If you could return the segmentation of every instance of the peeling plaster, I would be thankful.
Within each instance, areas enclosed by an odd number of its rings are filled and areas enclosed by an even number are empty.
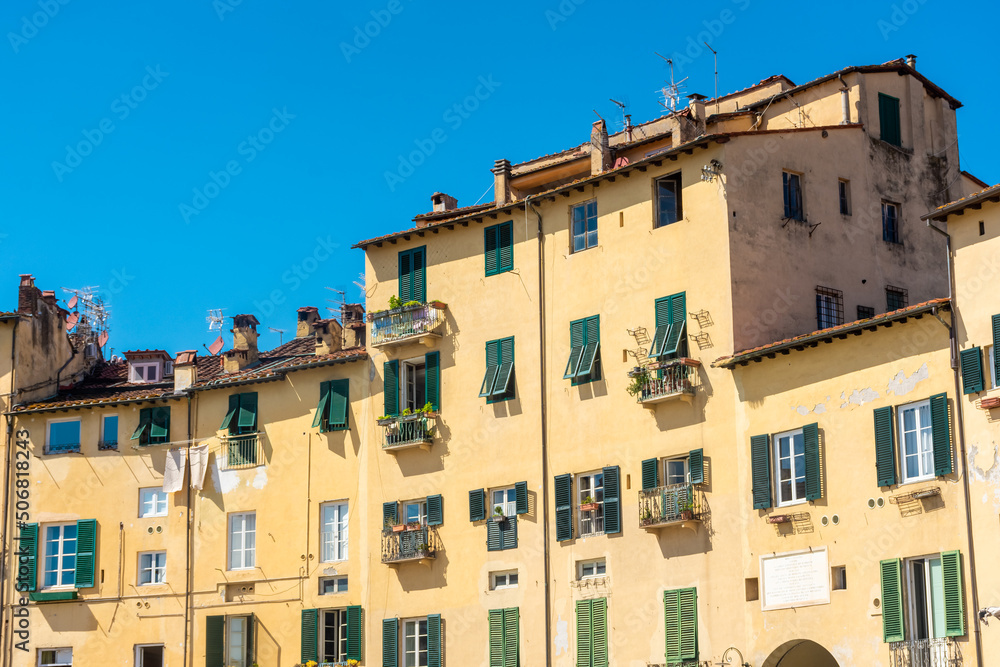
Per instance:
[[[228,493],[234,490],[240,485],[239,470],[233,470],[219,471],[217,466],[213,465],[213,483],[222,494]]]
[[[1000,450],[993,444],[992,449],[993,455],[990,468],[985,470],[975,464],[980,450],[978,443],[970,443],[967,455],[967,468],[971,477],[977,481],[992,486],[994,511],[1000,511]],[[990,502],[990,494],[988,490],[983,493],[982,501],[984,505]]]
[[[561,615],[557,617],[555,638],[554,639],[554,647],[556,651],[556,656],[560,655],[564,652],[568,652],[569,648],[568,627],[568,622],[561,619]]]
[[[805,416],[811,412],[813,412],[816,414],[822,414],[826,412],[826,407],[824,403],[817,403],[811,410],[808,406],[801,405],[793,409],[801,416]],[[826,399],[829,400],[829,397]]]
[[[898,396],[903,396],[913,391],[919,382],[928,379],[929,375],[929,371],[926,362],[921,367],[907,378],[902,370],[887,384],[887,393],[892,393]]]
[[[260,490],[266,487],[268,479],[265,466],[259,466],[257,470],[256,474],[252,482],[248,482],[248,486],[251,485],[256,489]]]
[[[879,398],[879,393],[871,388],[865,388],[860,390],[856,389],[849,395],[842,391],[841,398],[845,402],[840,406],[842,410],[853,405],[862,406],[868,403],[873,402]]]

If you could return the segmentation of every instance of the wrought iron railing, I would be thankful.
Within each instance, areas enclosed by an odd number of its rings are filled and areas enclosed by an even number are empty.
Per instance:
[[[264,436],[262,432],[255,433],[223,436],[222,440],[223,450],[225,454],[224,469],[234,469],[256,467],[265,463],[262,441]]]
[[[657,401],[679,395],[693,395],[700,384],[698,370],[701,363],[697,360],[686,358],[652,364],[645,372],[640,390],[637,395],[638,402],[643,403]]]
[[[445,305],[439,302],[432,302],[399,308],[392,310],[368,314],[370,329],[371,344],[376,347],[393,344],[432,333],[444,322],[444,311]]]
[[[957,644],[953,638],[935,638],[931,639],[909,640],[890,643],[890,667],[959,667],[963,664],[961,655]]]
[[[691,520],[700,519],[704,511],[704,499],[702,491],[693,485],[685,483],[659,487],[639,491],[639,509],[640,527],[646,527],[663,525]]]
[[[433,527],[423,526],[416,529],[405,528],[401,530],[390,528],[384,529],[382,533],[382,540],[381,559],[383,563],[391,563],[415,560],[435,558],[438,547],[438,539],[436,531]]]
[[[47,453],[80,453],[80,443],[71,443],[49,444],[47,448]]]
[[[423,444],[428,444],[433,441],[434,433],[434,424],[432,419],[423,414],[393,418],[381,422],[384,436],[383,443],[383,449],[391,449]]]

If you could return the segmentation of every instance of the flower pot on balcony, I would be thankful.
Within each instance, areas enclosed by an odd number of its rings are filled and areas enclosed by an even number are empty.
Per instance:
[[[400,416],[398,419],[399,422],[409,422],[416,421],[422,418],[425,415],[421,412],[416,412],[414,413]]]
[[[407,528],[405,524],[400,524],[402,525],[396,525],[392,526],[392,530],[394,533],[403,532]]]
[[[681,519],[685,521],[692,520],[693,518],[693,510],[687,509],[681,511]]]
[[[427,302],[427,306],[440,310],[446,309],[446,303],[436,300],[432,301]]]
[[[390,417],[391,418],[377,419],[378,426],[390,426],[396,422],[396,418]]]
[[[580,511],[595,511],[598,507],[598,503],[594,502],[595,503],[591,503],[581,504],[579,507]]]
[[[495,523],[503,523],[506,519],[505,515],[499,514],[493,514],[490,520],[494,522]]]
[[[404,526],[406,530],[411,532],[420,530],[422,527],[420,523],[413,522],[415,523],[409,523]]]

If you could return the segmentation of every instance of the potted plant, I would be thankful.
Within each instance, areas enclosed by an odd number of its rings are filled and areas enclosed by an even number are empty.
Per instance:
[[[597,509],[597,504],[592,497],[588,495],[584,498],[579,507],[580,511],[589,511]]]
[[[411,521],[405,524],[405,529],[408,531],[416,531],[421,529],[421,523],[418,521]]]
[[[389,306],[389,310],[391,311],[399,309],[402,305],[402,303],[398,296],[394,295],[391,295],[388,300]]]
[[[407,408],[403,410],[398,421],[405,422],[413,421],[423,416],[422,411],[414,412],[411,408]]]
[[[649,379],[649,372],[645,369],[641,369],[640,371],[634,374],[630,374],[632,380],[625,390],[632,396],[636,396],[645,390]]]
[[[416,550],[418,554],[421,558],[427,558],[430,554],[429,546],[425,543],[421,543],[417,545]]]
[[[428,402],[421,408],[421,412],[428,418],[432,418],[437,416],[437,412],[433,407],[432,403]]]
[[[394,532],[402,532],[405,528],[405,524],[399,521],[390,518],[386,518],[384,524],[385,522],[385,529]]]
[[[651,509],[647,508],[642,511],[641,517],[641,521],[643,525],[647,525],[651,523],[653,519]]]
[[[396,418],[392,416],[388,415],[383,415],[379,417],[378,416],[377,421],[378,425],[383,426],[388,426],[396,422]]]
[[[502,507],[496,506],[494,509],[492,520],[496,523],[502,523],[506,518]]]
[[[687,500],[680,503],[680,511],[682,520],[689,520],[693,519],[693,502],[691,499],[687,499]]]

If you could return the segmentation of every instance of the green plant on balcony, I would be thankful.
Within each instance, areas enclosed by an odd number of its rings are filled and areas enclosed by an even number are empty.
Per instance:
[[[632,375],[632,380],[625,390],[632,396],[636,396],[644,390],[649,380],[649,372],[645,368],[640,371]]]
[[[394,295],[391,295],[388,302],[390,310],[395,310],[402,307],[402,303],[398,296]]]
[[[693,499],[687,498],[686,500],[682,500],[678,505],[681,515],[684,520],[689,520],[693,518],[693,512],[694,506]]]
[[[425,543],[421,543],[416,546],[416,550],[419,556],[426,557],[429,553],[429,546]]]
[[[403,303],[401,307],[405,307],[416,306],[422,305],[420,301],[412,300],[404,303]]]

